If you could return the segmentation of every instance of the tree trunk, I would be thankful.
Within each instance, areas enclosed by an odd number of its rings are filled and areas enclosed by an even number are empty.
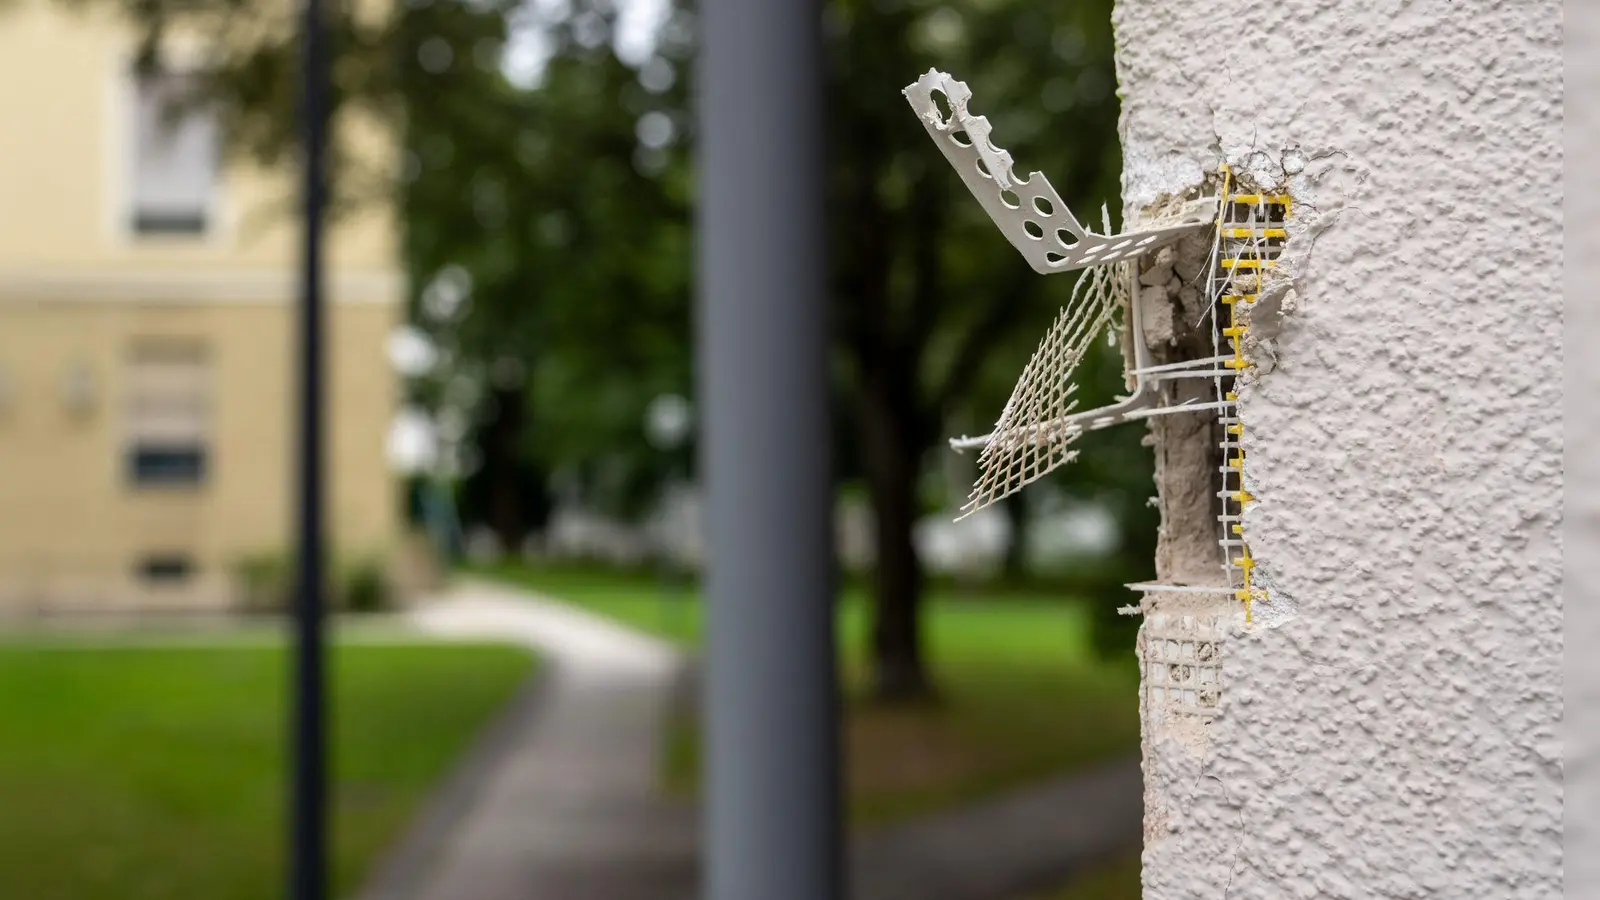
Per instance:
[[[484,442],[484,511],[486,522],[495,535],[505,553],[514,556],[520,554],[527,527],[523,499],[524,494],[519,451],[525,417],[525,390],[521,386],[494,389],[494,418],[488,427]]]
[[[1030,495],[1026,492],[1018,492],[1005,499],[1002,504],[1010,525],[1009,540],[1003,561],[1003,576],[1010,581],[1020,581],[1026,574],[1029,513],[1027,499]]]
[[[921,453],[931,435],[926,404],[918,393],[921,357],[933,315],[931,293],[937,284],[937,256],[928,223],[937,220],[942,204],[920,210],[924,234],[911,249],[891,241],[902,225],[882,202],[880,179],[890,162],[887,158],[856,160],[856,165],[843,167],[839,202],[849,204],[848,226],[835,247],[838,277],[833,291],[844,300],[836,320],[857,368],[857,395],[861,456],[874,513],[875,578],[870,647],[873,697],[886,703],[914,702],[934,694],[923,654],[920,617],[924,576],[914,540]],[[901,297],[890,284],[896,256],[910,250],[915,283],[909,297]],[[849,133],[865,146],[883,146],[873,141],[879,125],[869,118]],[[897,296],[911,302],[896,305]]]
[[[874,379],[864,389],[861,431],[864,439],[868,486],[875,513],[875,600],[871,633],[873,692],[878,701],[896,703],[925,699],[934,694],[921,648],[921,604],[923,593],[923,571],[913,535],[917,518],[918,446],[915,427],[905,404],[896,403],[885,379]]]

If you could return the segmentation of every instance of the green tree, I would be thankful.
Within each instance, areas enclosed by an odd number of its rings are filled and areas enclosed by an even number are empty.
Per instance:
[[[510,84],[498,63],[513,25],[537,6],[504,0],[404,0],[385,13],[358,16],[353,5],[336,5],[328,19],[336,53],[335,104],[379,113],[401,134],[406,159],[401,173],[365,171],[361,160],[339,153],[339,211],[374,199],[398,203],[404,217],[406,263],[418,290],[415,317],[448,351],[444,376],[414,387],[424,401],[468,406],[481,461],[468,499],[509,544],[537,523],[547,473],[572,470],[594,482],[611,472],[611,498],[621,509],[637,504],[667,464],[642,441],[641,414],[654,393],[689,389],[690,208],[689,11],[677,7],[655,58],[641,68],[623,64],[609,48],[616,15],[609,3],[579,0],[546,24],[550,59],[535,89]],[[1115,194],[1118,157],[1109,0],[1044,5],[1013,0],[833,0],[826,4],[830,257],[841,423],[841,477],[864,482],[877,517],[876,601],[870,651],[877,694],[888,700],[920,698],[933,690],[920,633],[923,576],[912,527],[927,510],[920,479],[953,424],[992,421],[1018,371],[1071,287],[1071,279],[1035,275],[993,227],[918,125],[899,89],[931,66],[972,83],[1002,142],[1025,170],[1044,170],[1075,210],[1088,211]],[[142,25],[154,60],[161,36],[181,21],[220,36],[207,98],[225,109],[234,151],[268,161],[285,159],[294,145],[294,20],[280,7],[234,0],[61,0],[116,7]],[[1062,482],[1107,478],[1127,487],[1118,510],[1128,522],[1144,514],[1148,455],[1134,449],[1109,461],[1068,467]],[[471,285],[462,308],[430,316],[427,294],[440,281]],[[1113,350],[1095,362],[1105,376],[1082,402],[1102,403],[1119,387]],[[1137,434],[1093,437],[1129,449]]]
[[[1004,241],[916,122],[898,89],[931,66],[952,72],[975,87],[1000,140],[1024,168],[1046,171],[1072,207],[1092,207],[1113,193],[1120,162],[1114,137],[1117,111],[1111,55],[1109,3],[1041,4],[995,0],[950,5],[906,0],[837,0],[828,6],[835,317],[850,384],[859,459],[877,519],[876,605],[871,638],[876,690],[884,699],[917,698],[932,690],[919,628],[923,577],[912,528],[921,510],[916,489],[925,461],[955,417],[984,421],[974,407],[994,396],[977,388],[994,365],[1014,375],[1055,312],[1069,279],[1044,279],[1032,272]]]
[[[475,96],[489,113],[466,122],[430,105],[408,116],[406,142],[412,155],[404,193],[408,264],[421,284],[443,272],[463,272],[471,287],[469,308],[437,321],[418,310],[439,341],[456,349],[459,361],[448,377],[477,373],[483,398],[475,441],[483,466],[468,482],[468,504],[512,547],[539,521],[548,473],[565,469],[592,481],[608,470],[622,473],[607,500],[626,511],[639,508],[666,462],[640,439],[643,410],[655,393],[688,390],[689,186],[680,41],[665,41],[641,73],[619,62],[599,37],[612,26],[609,14],[550,23],[553,55],[536,91],[508,84],[494,61],[469,68]]]
[[[540,21],[536,6],[511,0],[399,0],[392,6],[330,2],[325,22],[335,57],[330,103],[336,123],[354,114],[375,115],[397,135],[404,150],[398,172],[385,168],[336,139],[330,150],[334,218],[375,202],[393,205],[404,227],[404,262],[414,289],[411,318],[443,348],[445,365],[411,389],[417,400],[465,414],[472,459],[465,506],[513,548],[543,518],[548,473],[567,468],[594,482],[597,470],[622,473],[605,499],[624,509],[638,508],[668,461],[642,445],[641,422],[648,399],[661,391],[689,391],[689,208],[686,17],[671,16],[647,65],[630,68],[610,51],[617,12],[607,3],[592,3]],[[260,4],[236,0],[59,0],[66,6],[96,12],[114,10],[139,27],[142,65],[159,67],[167,34],[198,30],[213,52],[197,102],[213,104],[223,118],[228,155],[270,165],[289,162],[297,143],[298,20],[292,4]],[[513,85],[502,72],[502,53],[517,27],[540,31],[549,60],[535,89]],[[443,277],[464,287],[465,300],[448,315],[428,315],[426,294]],[[295,198],[287,195],[276,213],[291,212]]]

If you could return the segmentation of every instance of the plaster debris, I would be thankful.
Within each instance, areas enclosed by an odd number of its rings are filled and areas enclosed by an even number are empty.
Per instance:
[[[1282,328],[1284,316],[1291,315],[1297,308],[1297,299],[1291,285],[1285,281],[1272,281],[1258,295],[1256,301],[1243,310],[1250,335],[1262,340],[1276,339]]]
[[[1175,338],[1172,305],[1165,287],[1146,287],[1141,291],[1142,309],[1142,318],[1141,322],[1147,342],[1154,343],[1171,343]]]

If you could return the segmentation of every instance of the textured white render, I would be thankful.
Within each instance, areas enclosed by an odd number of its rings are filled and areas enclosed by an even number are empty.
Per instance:
[[[1196,731],[1147,721],[1145,900],[1338,898],[1484,900],[1562,896],[1561,598],[1562,434],[1562,48],[1560,3],[1553,0],[1119,0],[1115,16],[1128,210],[1195,185],[1224,158],[1270,185],[1285,176],[1296,203],[1285,264],[1296,292],[1258,383],[1240,389],[1247,472],[1259,501],[1245,514],[1246,535],[1285,620],[1245,631],[1241,616],[1222,643],[1222,714]]]
[[[1600,897],[1600,656],[1590,649],[1600,645],[1600,552],[1600,475],[1600,404],[1600,354],[1578,351],[1566,354],[1565,486],[1566,494],[1564,606],[1566,637],[1564,696],[1566,885],[1568,897]],[[1600,148],[1600,110],[1594,102],[1569,103],[1566,119],[1565,298],[1567,338],[1574,348],[1600,346],[1600,309],[1594,286],[1600,283],[1600,177],[1596,171],[1596,148]],[[1568,97],[1600,98],[1600,4],[1571,0],[1564,7]]]

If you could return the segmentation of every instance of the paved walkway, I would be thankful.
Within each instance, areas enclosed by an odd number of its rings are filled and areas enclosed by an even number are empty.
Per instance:
[[[1112,856],[1138,847],[1142,837],[1142,775],[1138,758],[1133,758],[1063,777],[978,805],[860,838],[852,843],[852,896],[860,900],[1016,900],[1065,883],[1075,875]]]
[[[548,668],[489,732],[407,841],[372,880],[362,900],[692,900],[697,896],[697,822],[693,810],[662,800],[655,781],[666,716],[686,670],[682,657],[666,644],[564,605],[487,583],[469,582],[411,615],[416,628],[442,637],[511,639],[537,649]],[[886,831],[858,836],[849,848],[854,900],[1010,900],[1064,881],[1084,867],[1137,844],[1141,833],[1140,771],[1136,758],[1055,781],[995,801]]]
[[[442,637],[511,639],[536,649],[547,665],[539,684],[515,704],[509,722],[499,723],[462,780],[446,789],[434,812],[367,892],[369,900],[639,900],[680,896],[662,888],[668,882],[680,883],[683,897],[692,894],[695,856],[692,811],[667,805],[656,792],[659,754],[670,697],[682,660],[670,646],[575,609],[488,584],[471,581],[454,589],[447,598],[412,613],[417,628]]]

